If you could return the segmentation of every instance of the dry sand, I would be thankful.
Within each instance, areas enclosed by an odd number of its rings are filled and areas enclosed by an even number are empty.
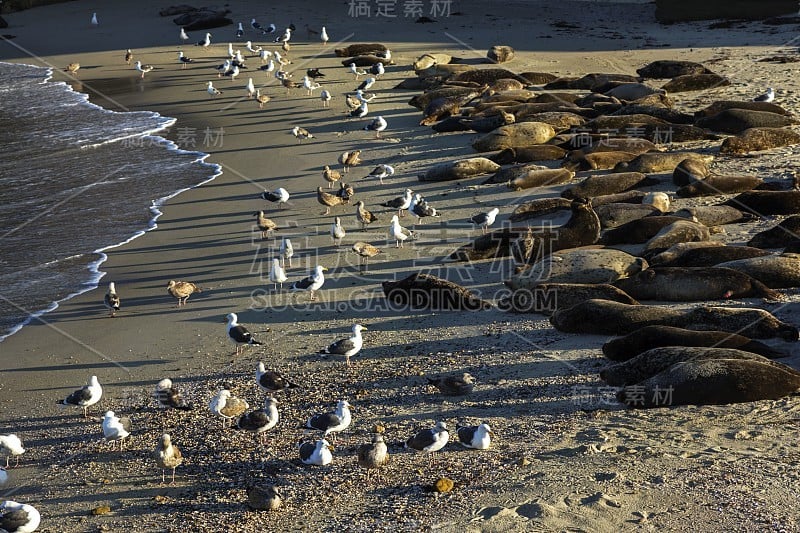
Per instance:
[[[560,334],[541,316],[508,315],[498,310],[470,313],[371,311],[360,305],[380,292],[379,282],[426,268],[495,298],[507,264],[452,265],[441,259],[471,235],[470,227],[453,225],[488,206],[500,205],[502,221],[521,200],[553,194],[556,188],[523,195],[498,186],[470,187],[469,183],[419,184],[415,176],[433,163],[471,154],[471,134],[436,135],[417,125],[421,114],[404,103],[415,93],[390,89],[410,73],[410,63],[422,52],[437,50],[476,61],[492,44],[510,44],[519,54],[508,68],[571,75],[595,72],[630,73],[653,59],[672,58],[707,62],[734,82],[731,87],[677,97],[681,104],[694,109],[721,98],[750,98],[769,85],[777,88],[779,102],[794,110],[799,101],[796,64],[758,63],[757,59],[787,50],[797,28],[750,23],[723,30],[707,30],[708,22],[662,27],[651,22],[654,6],[563,2],[452,2],[453,15],[434,24],[413,24],[409,19],[349,18],[347,3],[303,2],[270,8],[253,1],[232,3],[233,20],[292,21],[299,27],[291,55],[296,80],[307,66],[322,67],[335,98],[329,111],[299,89],[289,96],[273,84],[265,90],[274,99],[261,110],[244,96],[245,73],[235,82],[217,79],[211,67],[221,61],[234,27],[212,30],[216,44],[210,48],[183,47],[196,62],[184,71],[177,66],[177,26],[156,14],[163,2],[118,2],[99,11],[100,27],[90,31],[88,21],[95,4],[82,0],[8,15],[14,41],[0,43],[0,59],[63,67],[74,60],[82,64],[76,89],[91,92],[94,103],[113,109],[152,110],[179,119],[168,138],[197,133],[195,149],[208,151],[225,172],[218,179],[169,201],[155,230],[112,252],[102,268],[117,285],[124,307],[118,319],[106,319],[100,288],[69,301],[0,344],[2,431],[19,433],[28,448],[20,468],[12,469],[8,497],[36,505],[43,517],[41,531],[433,530],[458,531],[797,530],[798,435],[796,398],[721,407],[690,407],[642,412],[621,410],[598,378],[603,338]],[[358,232],[352,208],[337,208],[349,232],[344,247],[332,247],[327,232],[332,216],[321,216],[314,194],[324,164],[334,164],[340,151],[362,148],[364,163],[347,177],[371,209],[412,186],[444,212],[443,222],[421,224],[421,240],[399,251],[384,239],[390,212],[379,207],[380,228]],[[367,121],[345,120],[342,94],[356,86],[331,51],[305,39],[305,25],[327,26],[333,42],[351,34],[349,42],[385,42],[394,52],[396,64],[378,84],[370,116],[383,115],[390,123],[382,141],[359,129]],[[279,399],[282,419],[264,450],[248,435],[222,430],[205,408],[212,394],[224,384],[256,406],[265,397],[253,384],[253,369],[260,359],[298,379],[305,387]],[[253,230],[251,213],[264,206],[257,193],[281,185],[293,193],[290,209],[269,211],[298,249],[290,281],[303,276],[318,263],[331,269],[319,304],[306,305],[307,295],[271,294],[265,277],[278,241],[261,241]],[[297,425],[312,413],[331,408],[342,397],[355,405],[353,426],[338,439],[331,467],[304,467],[296,461]],[[434,464],[393,444],[440,419],[450,424],[488,421],[498,435],[490,452],[467,452],[449,444]],[[112,452],[101,441],[100,423],[83,421],[76,412],[54,410],[53,404],[93,374],[105,385],[105,397],[92,415],[111,409],[132,416],[136,430],[125,452]],[[375,423],[384,424],[393,459],[380,478],[366,484],[353,455]],[[784,149],[757,158],[720,161],[719,168],[779,177],[796,168],[796,150]],[[346,332],[354,321],[369,325],[364,348],[349,373],[341,360],[320,358],[315,352]],[[198,407],[192,413],[161,416],[148,396],[156,380],[169,376],[179,383]],[[174,486],[163,486],[149,452],[166,429],[187,456]],[[423,378],[446,371],[469,371],[480,380],[475,393],[465,399],[444,399]],[[248,482],[277,483],[287,500],[283,509],[271,514],[246,511],[244,489]],[[233,360],[222,320],[232,310],[265,344]],[[169,279],[190,279],[206,289],[178,311],[164,290]],[[360,275],[353,255],[345,252],[355,240],[369,240],[385,251]],[[378,162],[392,163],[399,172],[384,185],[359,180]],[[158,69],[142,80],[122,59],[126,48]],[[443,474],[456,482],[454,492],[437,497],[426,489]],[[300,146],[288,132],[294,124],[309,128],[317,138]],[[768,306],[786,321],[797,323],[795,303]],[[723,237],[736,242],[772,224],[765,221]],[[205,130],[225,132],[218,146],[204,146]],[[212,101],[204,90],[208,79],[226,93]],[[90,510],[108,505],[110,513],[92,517]],[[252,73],[258,86],[267,82],[264,73]]]

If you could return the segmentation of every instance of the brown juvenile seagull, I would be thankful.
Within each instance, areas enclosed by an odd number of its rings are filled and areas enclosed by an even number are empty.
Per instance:
[[[326,211],[321,214],[328,215],[330,212],[330,208],[344,203],[343,199],[337,195],[329,193],[323,191],[322,187],[317,187],[317,199],[320,204],[326,207]]]
[[[172,478],[171,483],[175,482],[175,469],[182,463],[183,459],[182,455],[178,447],[172,444],[170,435],[165,433],[161,437],[160,441],[155,450],[155,456],[157,464],[162,470],[162,483],[165,483],[165,469],[172,468]]]
[[[361,150],[354,150],[356,151],[344,152],[338,157],[338,162],[343,165],[345,173],[349,171],[350,167],[356,166],[361,163],[360,156]]]
[[[428,383],[437,387],[443,395],[467,395],[473,391],[475,380],[469,373],[464,373],[460,375],[447,375],[434,378],[428,378]]]
[[[229,390],[222,389],[213,397],[209,405],[210,411],[222,418],[223,430],[228,420],[232,420],[242,415],[249,407],[248,403],[244,400],[232,396]]]
[[[126,50],[125,58],[125,62],[129,65],[131,64],[131,60],[133,59],[133,54],[130,48]]]
[[[184,399],[180,390],[174,387],[172,380],[168,378],[164,378],[156,384],[155,390],[153,396],[161,407],[188,411],[193,409],[193,406]]]
[[[360,241],[353,244],[352,249],[359,257],[359,270],[362,271],[362,257],[363,259],[363,270],[368,269],[368,262],[369,258],[373,257],[383,252],[376,247],[368,243]]]
[[[257,225],[261,231],[262,240],[268,238],[270,232],[276,229],[278,225],[272,220],[266,217],[263,211],[259,211],[252,214],[257,217]]]
[[[340,172],[335,170],[331,170],[329,166],[326,165],[323,170],[323,179],[328,182],[328,188],[332,188],[334,183],[340,180],[342,176]]]
[[[382,435],[377,433],[373,435],[371,443],[362,444],[358,447],[357,452],[358,464],[363,468],[367,469],[367,481],[370,477],[371,471],[375,470],[388,463],[389,458],[387,446]]]
[[[263,109],[263,105],[267,103],[271,100],[270,96],[266,95],[261,95],[260,88],[256,90],[256,94],[255,96],[258,103],[260,109]]]
[[[366,209],[364,205],[363,201],[359,201],[355,204],[356,208],[356,217],[358,221],[361,225],[362,230],[365,230],[367,225],[372,223],[378,220],[378,217]]]
[[[167,289],[168,293],[178,300],[177,307],[183,306],[191,295],[195,293],[201,293],[202,291],[198,286],[190,282],[170,280]]]
[[[336,195],[343,199],[343,203],[348,204],[350,200],[354,194],[354,188],[351,184],[347,183],[340,182],[340,189],[336,193]]]
[[[248,506],[254,510],[274,510],[279,508],[282,502],[281,494],[276,487],[272,485],[268,485],[261,487],[253,485],[246,488],[246,492],[248,499]]]

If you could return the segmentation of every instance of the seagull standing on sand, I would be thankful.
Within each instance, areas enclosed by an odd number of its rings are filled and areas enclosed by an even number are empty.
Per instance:
[[[198,286],[190,282],[169,280],[167,289],[168,293],[178,300],[177,307],[185,306],[188,299],[193,293],[201,293],[202,291]]]
[[[408,210],[411,204],[413,195],[413,191],[410,189],[406,189],[403,195],[392,199],[384,203],[380,204],[381,206],[399,210],[398,211],[398,215],[403,218],[404,214],[404,211]]]
[[[356,211],[356,219],[361,225],[362,230],[365,230],[367,225],[377,221],[378,217],[371,212],[366,209],[362,200],[355,203]]]
[[[284,265],[288,262],[289,267],[292,268],[292,263],[291,259],[294,254],[293,246],[291,240],[284,237],[281,242],[279,249],[279,255],[281,259],[281,264]]]
[[[222,92],[215,88],[213,85],[212,81],[208,81],[207,84],[207,91],[208,93],[212,98],[218,95],[222,95]]]
[[[489,227],[495,222],[496,218],[499,213],[499,208],[493,208],[488,212],[479,214],[474,216],[469,219],[475,226],[479,226],[482,230],[483,234],[487,233]]]
[[[376,132],[376,138],[380,138],[381,132],[385,130],[388,125],[386,120],[382,116],[378,116],[369,124],[362,129]],[[366,106],[366,103],[362,104]]]
[[[301,461],[305,464],[311,465],[322,466],[328,465],[332,462],[331,445],[326,439],[321,439],[315,442],[317,443],[303,442],[302,441],[299,447],[299,453]]]
[[[232,45],[233,44],[229,42],[228,45],[228,55],[232,60],[236,58]]]
[[[182,51],[178,51],[178,60],[182,65],[181,69],[185,69],[188,65],[194,61],[190,58],[186,57]]]
[[[357,80],[359,76],[368,74],[367,73],[367,72],[363,70],[358,70],[358,69],[355,63],[349,63],[349,71],[355,75],[355,79]]]
[[[260,55],[263,50],[262,47],[258,46],[254,47],[251,41],[247,41],[245,45],[246,49],[254,55]],[[264,60],[263,56],[261,59]]]
[[[487,423],[482,423],[477,426],[471,426],[457,427],[457,435],[460,442],[465,447],[474,449],[483,450],[488,449],[491,444],[491,438],[494,434]]]
[[[76,75],[78,71],[81,67],[80,68],[80,63],[75,62],[68,64],[68,65],[64,70],[69,73],[75,75]]]
[[[441,215],[434,207],[430,205],[423,199],[419,193],[413,195],[412,204],[409,209],[417,218],[418,222],[425,217],[440,217]]]
[[[372,77],[368,77],[358,86],[357,90],[361,90],[364,91],[368,90],[373,86],[376,81],[376,79]]]
[[[330,233],[333,240],[334,244],[341,245],[342,241],[346,234],[346,230],[342,227],[340,217],[335,217],[334,221],[331,225]]]
[[[400,225],[398,215],[393,215],[391,221],[390,228],[390,232],[391,236],[395,239],[396,243],[396,247],[402,248],[405,240],[415,237],[414,233]]]
[[[361,163],[360,156],[361,150],[356,150],[348,152],[344,152],[338,157],[338,162],[344,166],[343,170],[346,174],[351,167],[359,165]]]
[[[328,107],[330,106],[330,102],[332,98],[331,93],[327,90],[323,89],[320,94],[320,99],[322,102],[322,107]]]
[[[440,421],[431,429],[421,430],[412,437],[407,440],[405,444],[405,448],[412,449],[423,453],[432,454],[441,449],[446,445],[449,440],[449,434],[445,423]]]
[[[277,223],[265,216],[264,211],[257,211],[252,215],[257,216],[256,223],[259,228],[261,232],[262,239],[265,239],[269,237],[269,233],[277,228]]]
[[[344,202],[343,198],[335,194],[328,193],[323,191],[322,187],[317,187],[317,199],[320,204],[326,207],[326,211],[321,214],[328,215],[330,212],[330,208],[335,206],[342,205]]]
[[[113,411],[106,411],[102,424],[102,428],[105,439],[112,442],[119,441],[120,443],[120,450],[122,450],[124,445],[124,439],[130,435],[131,427],[131,420],[127,417],[117,417]]]
[[[164,378],[156,384],[155,390],[153,395],[161,408],[169,408],[188,411],[193,409],[193,406],[187,402],[183,397],[180,390],[173,386],[173,382],[168,378]]]
[[[228,58],[221,64],[214,68],[218,71],[218,77],[223,77],[221,76],[225,75],[231,70],[232,66],[231,62]]]
[[[325,27],[323,26],[321,29],[320,36],[321,42],[322,40],[322,45],[325,46],[329,40],[329,36],[328,35]]]
[[[7,462],[5,469],[9,468],[9,461],[11,456],[15,456],[16,460],[15,466],[19,466],[19,456],[26,452],[23,446],[20,438],[15,434],[4,434],[0,436],[0,452],[6,455]]]
[[[315,267],[314,272],[309,276],[293,283],[291,286],[291,290],[295,291],[306,290],[310,292],[310,300],[315,301],[315,293],[324,285],[325,279],[323,272],[327,270],[327,268],[323,266],[319,265]]]
[[[244,32],[242,24],[242,22],[240,22],[239,21],[238,26],[236,33],[236,38],[239,39],[243,37]]]
[[[370,102],[377,96],[373,93],[366,95],[361,89],[357,89],[355,93],[355,97],[358,102]]]
[[[154,453],[157,464],[162,470],[162,483],[165,483],[165,472],[168,468],[172,469],[172,478],[171,483],[175,483],[175,470],[183,461],[182,455],[178,447],[172,443],[170,435],[165,433],[160,439]]]
[[[130,65],[133,57],[133,54],[130,48],[126,50],[125,58],[125,62],[129,65]]]
[[[91,376],[88,384],[73,392],[63,400],[56,403],[62,405],[70,405],[84,408],[84,418],[88,418],[88,407],[98,403],[102,397],[103,390],[98,380],[97,376]]]
[[[339,171],[333,170],[327,165],[325,165],[323,171],[323,178],[328,184],[328,188],[332,188],[334,183],[341,179],[341,174]]]
[[[298,143],[303,141],[301,140],[314,138],[314,135],[304,128],[296,126],[290,132],[298,139]]]
[[[249,407],[248,403],[244,400],[233,396],[229,390],[225,389],[221,389],[212,399],[209,405],[209,410],[214,414],[222,418],[223,429],[226,427],[227,421],[237,418],[243,414]]]
[[[350,409],[352,406],[345,400],[340,400],[333,412],[323,413],[314,415],[308,419],[302,429],[323,431],[323,438],[327,438],[329,434],[341,432],[347,428],[351,422],[351,414]]]
[[[258,47],[260,51],[259,52],[259,57],[261,61],[262,64],[266,64],[267,62],[270,58],[272,54],[270,51]]]
[[[775,93],[773,88],[768,88],[766,93],[760,95],[753,99],[753,101],[758,102],[763,102],[770,103],[774,101],[775,97]]]
[[[269,430],[276,426],[279,420],[279,413],[277,407],[277,399],[270,397],[265,400],[265,404],[263,409],[253,411],[243,415],[238,419],[237,428],[252,432],[258,436],[263,446],[265,443],[265,433]]]
[[[282,285],[288,278],[283,267],[280,264],[280,260],[277,258],[272,258],[272,266],[269,275],[269,279],[273,282],[274,286],[274,290],[278,291],[278,285],[282,290]]]
[[[211,35],[210,33],[206,33],[204,39],[195,44],[197,45],[195,46],[201,46],[205,48],[209,47],[211,44]]]
[[[0,505],[0,531],[12,533],[32,533],[39,527],[41,519],[40,514],[34,507],[28,504],[23,504],[10,500],[4,500]]]
[[[357,459],[358,465],[367,470],[367,481],[372,471],[378,469],[387,463],[389,458],[387,446],[382,435],[375,432],[370,443],[361,444],[357,449]]]
[[[116,312],[120,311],[121,301],[118,295],[117,295],[114,282],[109,282],[108,290],[104,297],[104,304],[110,311],[110,317],[113,318],[116,316]]]
[[[385,70],[384,66],[382,62],[379,62],[372,65],[369,72],[377,77],[384,74]]]
[[[260,89],[256,89],[256,91],[255,98],[259,105],[259,109],[263,109],[263,105],[271,100],[270,96],[261,94]]]
[[[307,91],[307,95],[313,96],[313,91],[321,88],[321,84],[312,81],[308,76],[304,76],[303,81],[303,86]]]
[[[240,69],[238,65],[233,65],[230,71],[225,74],[225,75],[230,77],[233,82],[240,73]]]
[[[358,241],[352,245],[352,249],[359,257],[359,272],[362,272],[368,269],[368,263],[369,259],[383,252],[376,247],[366,242]],[[363,257],[363,263],[361,262]]]
[[[236,313],[230,313],[226,316],[227,322],[227,334],[229,338],[236,346],[236,350],[235,355],[238,355],[245,345],[261,345],[262,343],[254,339],[249,331],[243,326],[238,324],[238,317]]]
[[[151,65],[142,65],[141,61],[136,61],[135,66],[136,70],[140,72],[141,72],[141,78],[143,79],[146,73],[151,72],[155,68]]]
[[[272,370],[266,370],[265,366],[263,362],[259,362],[257,366],[256,375],[256,382],[259,388],[264,391],[270,393],[278,392],[290,388],[298,388],[299,386],[283,376],[280,372]]]
[[[362,118],[367,115],[369,111],[368,106],[368,102],[364,101],[356,108],[350,112],[349,116],[355,118]]]
[[[255,88],[254,83],[252,78],[248,78],[248,81],[245,88],[246,89],[248,98],[252,98],[255,94]]]
[[[363,339],[361,333],[362,330],[367,330],[367,328],[359,324],[355,324],[352,328],[352,333],[350,337],[338,340],[321,350],[319,354],[336,355],[340,355],[345,357],[347,366],[350,366],[350,357],[354,356],[362,349],[363,343]]]
[[[181,43],[184,43],[189,40],[189,37],[184,28],[182,27],[180,30],[179,34],[179,38]]]
[[[284,31],[284,33],[280,36],[275,39],[274,42],[288,43],[290,41],[291,37],[291,29],[287,27]]]
[[[92,13],[91,21],[90,22],[92,27],[94,28],[98,27],[99,24],[98,19],[96,12]]]

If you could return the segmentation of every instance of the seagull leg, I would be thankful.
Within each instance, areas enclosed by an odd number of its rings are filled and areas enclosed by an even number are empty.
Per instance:
[[[172,479],[170,484],[174,484],[175,480],[175,472],[176,468],[174,466],[172,469]]]
[[[162,484],[166,483],[165,482],[165,469],[162,468]]]

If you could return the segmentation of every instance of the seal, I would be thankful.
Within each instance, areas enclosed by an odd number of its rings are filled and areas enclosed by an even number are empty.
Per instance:
[[[620,163],[614,168],[614,172],[639,172],[648,174],[651,173],[674,172],[676,167],[687,158],[695,158],[701,160],[707,164],[713,162],[713,156],[707,155],[702,155],[690,152],[658,152],[641,154],[633,160],[627,163]]]
[[[784,115],[762,111],[756,111],[732,108],[724,110],[713,116],[700,118],[695,123],[696,126],[724,133],[737,134],[751,128],[779,128],[796,124],[797,120]]]
[[[796,391],[800,385],[800,377],[784,365],[779,366],[774,362],[767,363],[740,359],[712,359],[677,363],[660,373],[637,384],[635,388],[627,388],[617,393],[617,399],[631,408],[644,408],[669,407],[679,405],[720,405],[781,398]]]
[[[349,57],[361,55],[373,55],[386,52],[388,49],[385,45],[377,43],[357,43],[355,44],[351,44],[345,47],[336,49],[334,51],[337,57]]]
[[[753,236],[747,243],[747,246],[759,248],[779,248],[784,247],[797,240],[800,233],[800,215],[794,215],[785,219],[775,226],[767,230],[762,231]]]
[[[686,219],[682,219],[668,225],[663,228],[645,244],[645,253],[651,253],[657,250],[662,250],[680,242],[689,242],[706,241],[710,239],[710,229],[703,225]]]
[[[430,125],[441,119],[458,113],[461,107],[479,95],[480,91],[471,91],[465,94],[454,96],[437,98],[429,103],[424,110],[425,117],[420,121],[420,125]]]
[[[639,134],[643,137],[657,144],[672,143],[678,143],[705,140],[718,140],[719,136],[694,125],[680,124],[671,124],[667,127],[656,125],[648,125],[646,124],[638,128]]]
[[[408,306],[412,309],[458,310],[484,310],[492,308],[491,304],[478,298],[475,294],[456,283],[423,273],[415,273],[400,281],[386,281],[381,284],[386,298],[396,305]]]
[[[487,60],[491,63],[502,63],[510,61],[514,58],[515,52],[511,46],[503,45],[494,45],[487,51]]]
[[[622,277],[629,276],[647,268],[647,262],[643,259],[618,250],[593,247],[586,247],[557,251],[518,274],[512,276],[504,282],[511,290],[524,289],[530,289],[542,283],[610,283]]]
[[[661,88],[668,93],[673,93],[705,90],[710,89],[727,86],[732,83],[726,77],[713,73],[700,74],[682,75],[673,78]]]
[[[532,100],[534,102],[541,103],[556,102],[561,104],[566,103],[579,105],[575,103],[579,100],[579,95],[571,93],[561,92],[544,92],[536,95]],[[583,105],[578,107],[584,107]]]
[[[695,182],[706,178],[710,173],[708,165],[704,160],[698,158],[690,157],[680,162],[673,171],[672,176],[673,183],[678,186],[685,186]]]
[[[578,184],[567,188],[560,194],[564,198],[595,197],[593,196],[612,194],[623,192],[641,186],[648,186],[653,185],[658,182],[650,178],[643,174],[634,172],[609,175],[594,175],[587,178]],[[617,153],[615,152],[601,152],[593,155],[598,155],[604,153]]]
[[[419,181],[426,182],[432,182],[449,181],[474,177],[483,174],[496,172],[501,166],[486,158],[478,157],[466,159],[446,162],[435,165],[427,170],[426,173],[418,176]]]
[[[509,217],[510,222],[519,222],[558,212],[563,210],[570,209],[572,201],[564,198],[554,198],[542,198],[529,201],[518,206]]]
[[[654,88],[642,83],[623,83],[611,89],[606,91],[603,94],[625,101],[631,101],[639,99],[652,94],[664,94],[666,91]]]
[[[777,289],[800,287],[800,256],[793,254],[774,255],[770,254],[762,256],[723,262],[716,267],[725,267],[742,272],[760,281],[770,288]]]
[[[700,242],[691,242],[675,244],[664,251],[654,255],[648,259],[654,267],[655,265],[666,266],[696,266],[694,265],[673,265],[669,263],[675,260],[691,250],[709,247],[720,247],[726,244],[718,241],[702,241]]]
[[[539,285],[532,290],[522,289],[513,291],[510,296],[500,302],[499,308],[517,313],[534,313],[549,315],[556,310],[570,307],[588,299],[602,299],[635,305],[639,303],[621,290],[609,284],[581,284],[559,283],[545,283]]]
[[[712,73],[705,66],[699,63],[689,61],[671,60],[656,60],[636,70],[637,74],[643,78],[660,79],[674,78],[679,76],[688,75],[705,74]]]
[[[762,249],[745,246],[726,246],[714,241],[694,243],[679,243],[652,258],[652,264],[665,267],[705,267],[716,266],[729,261],[764,256],[770,254]],[[693,244],[705,244],[708,246],[686,249],[678,253],[674,250],[678,247],[691,245]]]
[[[791,145],[800,144],[800,134],[789,129],[783,128],[769,128],[765,127],[761,128],[749,128],[733,137],[729,137],[724,140],[720,148],[720,153],[738,155],[745,155],[755,151],[761,151]]]
[[[507,91],[520,91],[524,89],[524,84],[517,79],[504,78],[493,81],[489,86],[487,94],[492,94],[501,93]]]
[[[642,204],[646,193],[638,190],[631,190],[620,193],[596,196],[592,200],[594,207],[615,203],[638,204]]]
[[[668,212],[670,207],[670,198],[666,193],[660,192],[649,192],[642,199],[642,205],[651,205],[663,213]],[[624,174],[625,173],[617,174],[617,176]]]
[[[786,191],[751,191],[740,194],[722,204],[732,206],[738,209],[747,211],[757,216],[774,215],[791,215],[800,212],[800,191],[796,190],[788,190]]]
[[[417,71],[426,69],[436,64],[449,64],[452,60],[452,56],[444,53],[426,53],[417,58],[412,65],[412,68]]]
[[[632,244],[640,244],[645,243],[654,237],[666,227],[676,222],[684,220],[680,217],[667,215],[661,216],[647,216],[636,219],[609,230],[604,233],[600,241],[603,245]]]
[[[517,148],[528,147],[545,143],[555,136],[555,130],[551,125],[539,122],[522,122],[499,127],[491,132],[473,142],[472,145],[475,150],[481,152],[486,152],[505,149],[506,148]]]
[[[498,103],[511,102],[524,103],[535,98],[537,94],[536,92],[521,88],[513,90],[495,91],[491,88],[498,84],[515,84],[523,85],[514,79],[503,78],[492,83],[488,88],[481,101],[483,103]]]
[[[567,152],[563,148],[553,145],[545,144],[522,148],[511,148],[503,149],[498,153],[489,157],[493,161],[502,165],[506,164],[531,162],[535,161],[558,160],[564,158]]]
[[[614,386],[632,385],[649,378],[665,370],[675,364],[687,361],[722,359],[759,361],[765,363],[769,363],[770,359],[753,353],[732,348],[712,347],[677,346],[666,346],[653,348],[643,352],[628,360],[605,368],[600,373],[600,378],[608,384]]]
[[[518,114],[516,118],[527,121],[543,122],[552,126],[557,131],[564,131],[582,126],[586,121],[586,119],[574,113],[566,111],[549,111],[547,112],[535,113],[530,115]]]
[[[501,68],[488,68],[486,69],[473,69],[459,73],[451,79],[455,81],[466,82],[464,81],[489,85],[494,82],[501,79],[512,79],[520,81],[524,85],[530,84],[525,78],[509,70]]]
[[[512,180],[525,175],[532,171],[547,170],[548,168],[542,165],[530,164],[520,164],[500,169],[485,181],[481,184],[507,183]]]
[[[458,64],[435,64],[430,67],[421,70],[415,71],[418,76],[423,77],[439,77],[447,79],[451,78],[456,79],[456,75],[475,70],[472,65]],[[343,63],[347,63],[346,59]]]
[[[666,107],[657,105],[628,104],[613,112],[613,116],[639,115],[650,116],[669,123],[678,124],[693,124],[695,119],[692,115],[682,113]]]
[[[595,208],[601,223],[602,228],[607,229],[615,228],[632,221],[652,216],[657,217],[662,213],[654,206],[642,204],[633,204],[621,202],[613,202],[600,205]]]
[[[447,98],[455,96],[464,96],[473,93],[476,89],[468,87],[452,87],[448,86],[430,91],[414,96],[409,100],[408,105],[415,107],[422,111],[433,101],[440,98]]]
[[[750,221],[754,218],[751,214],[742,212],[737,209],[730,206],[698,206],[678,210],[673,213],[674,216],[695,220],[699,223],[709,227],[741,222]]]
[[[752,297],[759,297],[774,301],[780,300],[782,296],[759,281],[737,269],[719,267],[666,267],[650,268],[628,278],[614,282],[614,286],[621,289],[637,300],[678,301],[699,301],[721,299],[734,299]]]
[[[620,162],[627,162],[638,156],[635,153],[607,151],[597,152],[585,155],[582,154],[574,156],[566,160],[562,163],[562,167],[577,171],[610,169]]]
[[[511,180],[507,184],[508,188],[517,191],[534,187],[558,185],[566,183],[572,180],[575,174],[574,172],[567,169],[554,169],[534,170],[530,171]]]
[[[625,335],[647,326],[660,325],[689,328],[697,330],[715,330],[735,333],[756,339],[779,338],[789,341],[795,341],[799,338],[797,328],[781,321],[769,312],[759,309],[747,308],[699,307],[689,310],[681,310],[651,305],[631,305],[603,300],[587,300],[569,308],[556,311],[550,318],[551,324],[560,331],[568,333],[600,334],[609,335]],[[596,318],[603,317],[603,321]]]
[[[581,146],[580,149],[584,154],[588,154],[605,151],[619,151],[638,154],[637,155],[653,151],[658,151],[658,147],[651,142],[645,139],[637,137],[616,137],[602,136],[596,139],[589,137],[586,139],[591,143],[587,146]]]
[[[714,116],[727,109],[743,109],[755,111],[764,111],[784,115],[791,115],[791,113],[779,105],[774,103],[749,101],[736,101],[725,100],[721,101],[717,101],[705,108],[695,112],[695,117],[698,118]]]
[[[789,354],[758,341],[733,333],[718,331],[698,331],[668,326],[657,325],[644,327],[627,335],[610,340],[603,345],[602,350],[606,358],[615,361],[626,361],[645,351],[659,347],[676,346],[731,348],[754,353],[771,359],[785,357]]]
[[[496,115],[476,118],[464,117],[454,117],[462,127],[468,130],[473,130],[480,133],[488,133],[502,126],[512,124],[516,122],[516,118],[513,114],[502,111]]]
[[[676,191],[676,195],[683,198],[710,196],[745,192],[755,189],[764,183],[762,179],[755,176],[730,176],[716,175],[712,174],[702,180],[693,182],[680,188]]]
[[[649,115],[639,114],[633,115],[606,115],[600,116],[587,123],[587,127],[596,132],[609,131],[621,131],[629,128],[640,127],[643,125],[653,125],[658,126],[664,129],[668,129],[669,123],[661,119]]]

